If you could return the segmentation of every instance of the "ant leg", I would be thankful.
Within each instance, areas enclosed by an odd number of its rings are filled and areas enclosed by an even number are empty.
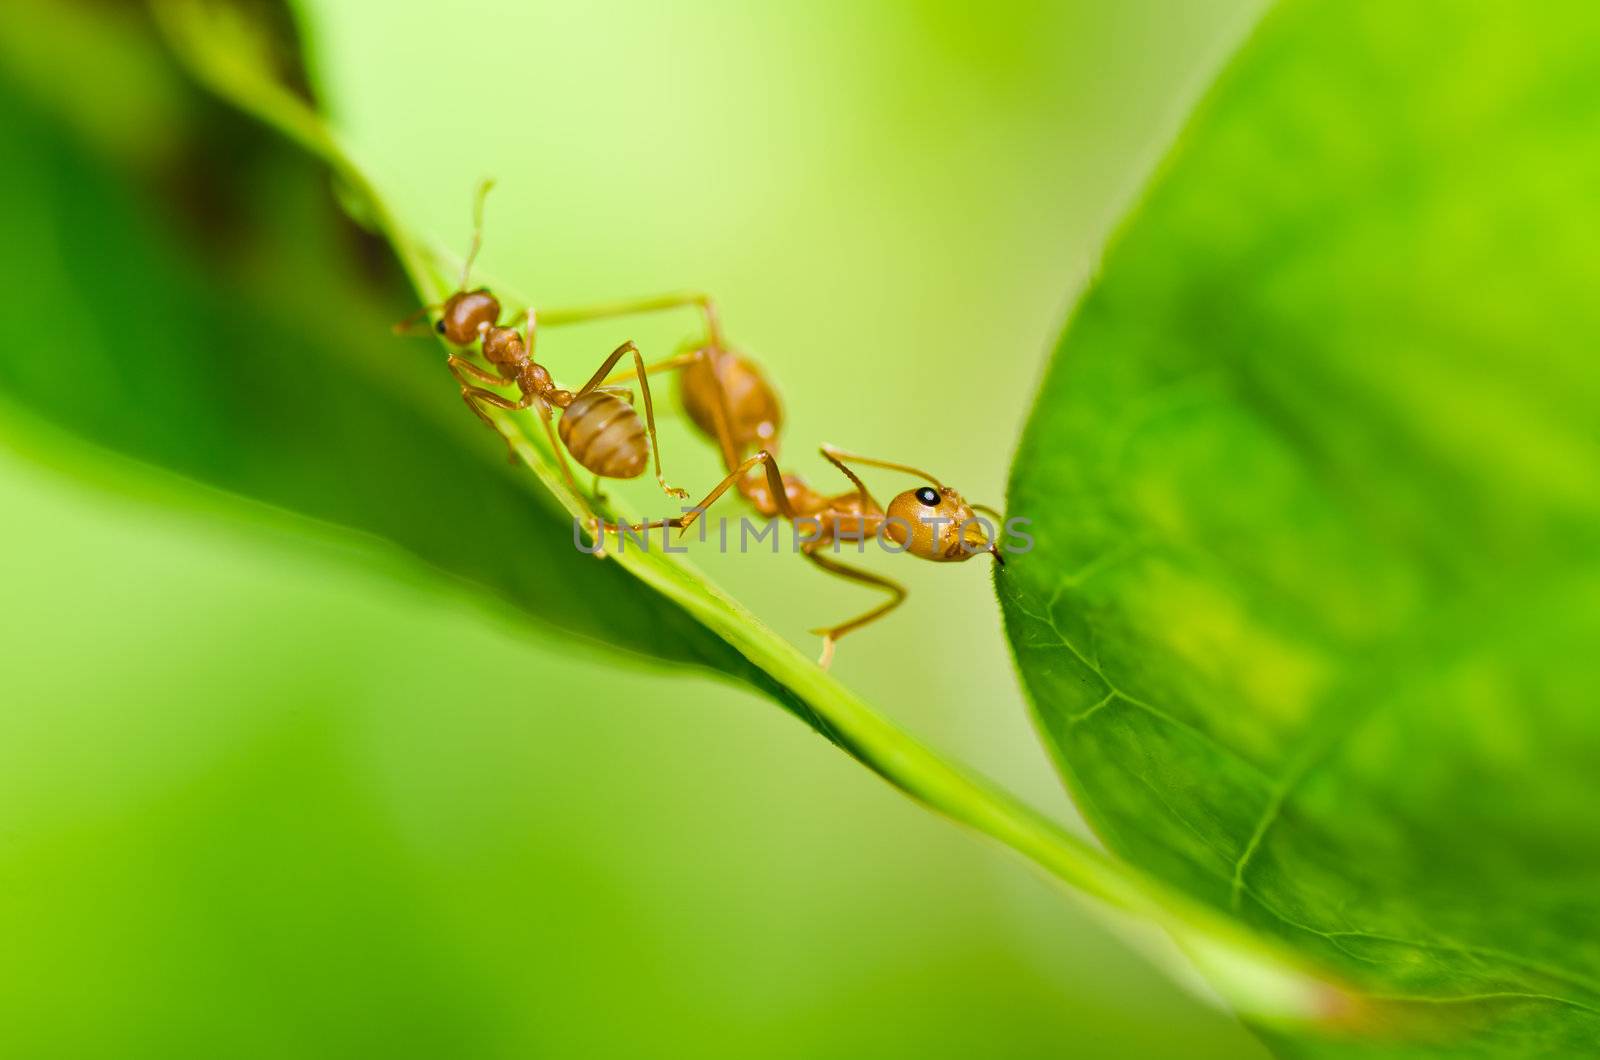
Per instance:
[[[473,398],[470,392],[471,388],[463,387],[460,393],[463,400],[476,417],[482,421],[485,426],[497,433],[501,433],[498,426],[482,409]]]
[[[516,456],[512,442],[483,410],[478,402],[479,398],[495,406],[512,410],[526,409],[530,400],[525,398],[520,402],[514,402],[472,384],[463,373],[469,373],[479,379],[504,385],[507,381],[484,370],[457,355],[451,355],[447,360],[448,368],[460,386],[462,398],[477,417],[506,441],[508,452],[508,461],[515,464]]]
[[[622,356],[631,352],[635,363],[635,372],[643,399],[647,431],[651,449],[655,473],[659,486],[667,495],[682,498],[688,497],[687,491],[667,484],[661,471],[661,461],[653,411],[653,402],[642,355],[634,343],[630,340],[619,346],[607,358],[584,386],[577,391],[575,397],[580,397],[599,388],[608,374]]]
[[[709,492],[697,505],[681,516],[647,522],[630,526],[634,532],[645,532],[649,530],[664,527],[685,531],[727,491],[759,465],[764,465],[770,488],[773,492],[777,513],[792,521],[796,516],[788,500],[775,459],[768,451],[762,450],[741,463]],[[619,524],[605,524],[606,529],[615,530],[619,528]]]
[[[732,441],[731,428],[731,412],[728,407],[727,386],[722,373],[724,362],[719,350],[718,355],[711,360],[712,372],[717,384],[715,398],[712,403],[713,423],[719,448],[723,456],[725,467],[731,469],[738,458],[738,452]],[[701,356],[711,356],[710,351],[700,350]]]
[[[468,406],[483,423],[502,437],[507,446],[508,462],[515,464],[518,460],[513,442],[483,410],[479,402],[510,411],[519,411],[528,408],[534,400],[532,396],[526,396],[516,402],[482,388],[463,384],[460,394]]]
[[[562,474],[572,492],[581,497],[583,494],[574,474],[565,449],[556,432],[550,406],[543,400],[536,402],[547,437],[556,456]]]
[[[525,351],[529,361],[533,360],[536,346],[538,322],[535,309],[530,305],[525,311],[525,321],[523,338]]]
[[[705,324],[707,343],[721,349],[725,344],[716,307],[708,295],[698,292],[684,292],[645,298],[624,300],[563,309],[547,310],[542,315],[545,322],[553,326],[592,321],[614,317],[649,313],[687,307],[698,308]]]
[[[722,377],[722,361],[720,357],[712,362],[712,370],[717,382],[715,399],[712,403],[712,413],[717,443],[724,460],[725,469],[731,471],[738,462],[737,450],[733,443],[730,429],[731,415],[727,405],[727,389]],[[703,346],[690,351],[681,352],[661,361],[644,367],[647,374],[681,369],[711,356],[711,348]],[[606,382],[620,381],[628,378],[632,373],[623,372],[609,377]]]
[[[582,512],[582,518],[595,546],[603,546],[603,531],[607,526],[594,513],[587,502],[574,474],[565,448],[556,431],[550,406],[546,401],[534,398],[533,402],[537,406],[549,444],[554,451],[562,475],[577,501]],[[605,554],[603,547],[597,547],[594,554],[597,558],[604,558]],[[598,486],[599,476],[595,478]]]
[[[792,522],[798,517],[789,499],[787,490],[775,458],[770,451],[763,449],[753,457],[745,461],[740,467],[746,467],[753,461],[759,460],[764,466],[766,476],[773,503],[779,515]]]
[[[906,598],[907,592],[903,586],[886,578],[834,561],[810,551],[805,551],[804,557],[826,572],[845,579],[877,588],[890,594],[890,600],[846,622],[830,627],[814,629],[810,632],[824,636],[823,647],[817,663],[826,670],[831,663],[837,641],[847,634],[883,617],[900,605]]]
[[[762,511],[766,516],[776,514],[791,522],[799,517],[790,502],[776,458],[770,451],[763,449],[738,465],[679,524],[685,530],[732,485],[740,481],[758,465],[762,466],[767,480],[773,511]]]
[[[469,387],[473,385],[461,375],[463,371],[484,382],[503,386],[510,385],[511,381],[484,369],[470,361],[456,354],[451,354],[447,359],[447,364],[458,382],[464,387]]]
[[[652,375],[680,369],[702,358],[705,353],[704,348],[698,348],[692,351],[681,352],[663,360],[645,365],[645,372]],[[621,383],[635,377],[635,369],[627,369],[615,373],[604,380],[605,384]]]

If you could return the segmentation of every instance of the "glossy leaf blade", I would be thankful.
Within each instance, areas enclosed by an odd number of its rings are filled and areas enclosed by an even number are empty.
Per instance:
[[[1347,1022],[1359,1038],[1449,1052],[1564,1052],[1600,1039],[1600,833],[1593,810],[1600,795],[1600,674],[1591,657],[1600,636],[1600,242],[1600,17],[1591,5],[1396,4],[1289,2],[1270,16],[1205,101],[1122,234],[1065,334],[1014,463],[1010,511],[1033,518],[1038,547],[999,582],[1013,645],[1044,734],[1081,806],[1115,852],[1353,983],[1367,998]]]

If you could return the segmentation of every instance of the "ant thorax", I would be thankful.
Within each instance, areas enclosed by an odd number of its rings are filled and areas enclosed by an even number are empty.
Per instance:
[[[517,367],[524,365],[528,359],[526,348],[521,335],[513,328],[493,326],[484,331],[482,343],[482,351],[484,358],[493,364]]]

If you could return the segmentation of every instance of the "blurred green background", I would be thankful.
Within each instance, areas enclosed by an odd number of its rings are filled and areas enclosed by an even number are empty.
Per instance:
[[[91,450],[25,418],[0,422],[4,650],[0,654],[0,1047],[9,1055],[1257,1056],[1259,1048],[1230,1017],[1183,990],[1024,864],[909,803],[758,695],[708,678],[654,669],[535,630],[368,541],[224,498]],[[482,268],[549,306],[698,286],[718,296],[733,339],[768,366],[788,405],[786,464],[822,481],[821,441],[924,464],[974,498],[1000,504],[1005,470],[1044,357],[1100,246],[1210,71],[1248,25],[1257,3],[934,5],[407,5],[332,0],[301,6],[322,101],[404,218],[450,247],[465,244],[473,183],[495,175]],[[843,644],[835,672],[893,718],[1067,820],[1074,818],[1027,722],[984,568],[895,567],[914,595],[900,614]],[[784,557],[722,556],[698,548],[692,558],[782,633],[811,650],[807,628],[862,608],[863,596]],[[663,353],[694,327],[672,317],[549,333],[540,350],[558,376],[577,381],[622,337]],[[716,457],[674,413],[661,432],[669,478],[696,489],[717,479]],[[395,356],[437,357],[435,346],[396,342]],[[502,459],[486,431],[482,459]]]

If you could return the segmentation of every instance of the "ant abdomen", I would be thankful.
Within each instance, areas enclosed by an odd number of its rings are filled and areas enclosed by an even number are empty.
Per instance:
[[[436,330],[455,346],[469,346],[476,342],[483,333],[497,324],[501,310],[498,299],[487,290],[482,288],[471,291],[458,291],[444,303]]]
[[[680,399],[691,420],[705,434],[714,439],[718,437],[718,401],[725,402],[728,436],[738,454],[752,448],[775,446],[782,423],[782,409],[773,389],[757,367],[747,359],[729,353],[713,352],[711,356],[690,363],[683,371],[680,382]],[[713,358],[720,358],[721,364],[714,363]]]
[[[594,390],[574,397],[563,413],[558,427],[561,440],[574,459],[588,470],[604,478],[631,479],[643,473],[649,458],[649,447],[645,426],[632,405],[608,391]]]

